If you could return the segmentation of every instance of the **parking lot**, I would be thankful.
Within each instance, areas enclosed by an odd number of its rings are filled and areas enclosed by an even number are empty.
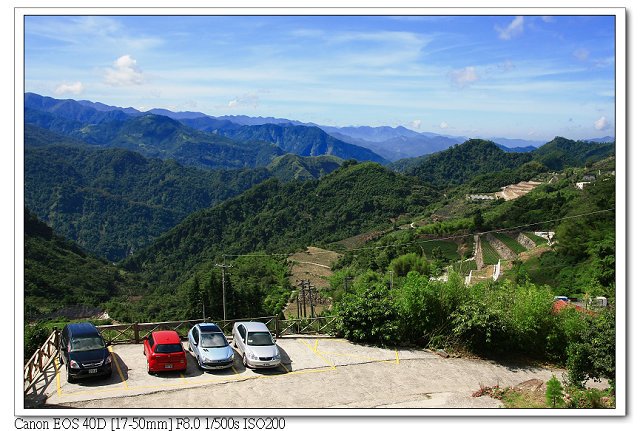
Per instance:
[[[238,354],[233,365],[230,369],[215,371],[203,371],[199,369],[192,354],[187,352],[188,366],[184,372],[172,371],[148,375],[142,345],[124,344],[110,346],[114,360],[111,378],[67,383],[65,368],[57,362],[37,391],[46,396],[46,405],[85,408],[221,408],[410,407],[497,407],[498,401],[489,398],[475,399],[470,396],[481,385],[516,384],[531,378],[549,379],[552,370],[533,368],[515,368],[484,361],[457,359],[446,359],[425,350],[382,348],[356,344],[339,338],[305,337],[281,337],[277,341],[282,357],[282,364],[275,369],[255,370],[245,368]]]

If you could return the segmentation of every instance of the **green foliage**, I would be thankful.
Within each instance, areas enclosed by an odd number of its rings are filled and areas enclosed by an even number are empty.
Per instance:
[[[496,250],[494,249],[486,238],[481,237],[481,248],[482,250],[484,263],[487,265],[493,265],[497,264],[500,259],[500,257]]]
[[[397,276],[406,276],[411,270],[423,275],[429,275],[431,272],[431,266],[429,260],[414,253],[410,253],[397,258],[392,261],[390,267]]]
[[[614,380],[615,376],[615,310],[606,309],[599,312],[580,333],[578,339],[574,340],[569,344],[567,366],[569,370],[569,379],[573,384],[580,386],[589,378]]]
[[[37,322],[34,324],[24,324],[24,364],[29,360],[36,350],[40,348],[51,334],[52,331],[41,322]]]
[[[387,161],[369,149],[344,142],[329,135],[317,127],[270,124],[246,126],[235,129],[224,129],[219,132],[238,141],[261,141],[275,143],[286,152],[306,156],[333,155],[345,160],[352,158],[361,161],[371,161],[385,164]]]
[[[554,317],[551,312],[551,307],[553,295],[549,289],[538,287],[528,283],[519,286],[507,281],[499,284],[481,283],[470,286],[468,290],[468,298],[453,314],[453,333],[461,338],[469,348],[476,352],[493,355],[506,352],[519,352],[536,356],[542,356],[545,350],[548,334],[554,329]]]
[[[406,176],[415,176],[424,181],[439,186],[460,185],[481,174],[497,171],[501,171],[508,168],[514,169],[531,160],[531,155],[527,153],[508,153],[499,148],[495,143],[478,139],[470,139],[464,143],[431,155],[423,163],[410,169],[406,172]]]
[[[557,379],[555,375],[552,375],[552,377],[546,384],[547,388],[545,392],[545,396],[547,401],[547,405],[551,406],[554,408],[564,405],[563,394],[564,396],[562,383]]]
[[[141,285],[137,279],[110,264],[86,253],[73,243],[56,234],[45,224],[40,221],[25,207],[24,221],[25,225],[24,286],[25,308],[25,317],[30,318],[70,305],[86,305],[97,306],[117,295],[140,290]]]
[[[121,149],[91,150],[78,147],[52,146],[32,149],[29,145],[25,150],[25,203],[58,232],[82,245],[87,250],[115,262],[146,246],[195,211],[208,208],[242,192],[270,177],[270,172],[263,168],[251,170],[243,169],[228,171],[207,171],[184,167],[174,161],[162,161],[158,159],[147,159],[137,153]],[[28,134],[26,138],[27,146],[31,139]]]
[[[404,341],[421,345],[428,344],[435,348],[444,347],[452,341],[449,337],[452,328],[451,316],[463,302],[466,294],[466,289],[462,280],[454,273],[450,273],[448,282],[430,281],[428,275],[421,275],[416,272],[410,272],[402,283],[397,293],[397,305],[399,312],[399,325],[401,336]]]
[[[524,164],[515,169],[506,169],[477,176],[468,182],[467,189],[469,193],[487,193],[500,191],[502,187],[512,184],[516,184],[523,181],[530,181],[539,174],[547,171],[549,169],[539,162],[531,161]]]
[[[274,179],[268,180],[242,194],[208,210],[192,214],[179,225],[160,238],[150,247],[123,262],[124,267],[134,271],[144,271],[150,282],[172,283],[176,280],[180,282],[199,265],[212,260],[223,254],[244,254],[260,250],[279,253],[288,252],[314,244],[326,244],[368,231],[390,226],[390,219],[399,215],[421,211],[436,198],[432,190],[408,178],[397,175],[374,163],[355,164],[346,162],[342,167],[319,180],[283,184]],[[384,263],[384,269],[389,265],[390,260]]]
[[[526,251],[526,248],[520,244],[517,240],[503,233],[496,232],[492,234],[499,240],[503,243],[515,253],[518,254],[522,252]]]
[[[340,319],[339,330],[345,338],[355,341],[386,345],[393,345],[397,342],[398,328],[398,312],[388,286],[375,284],[371,284],[359,289],[356,294],[348,294],[344,296],[344,300],[336,305],[336,312]]]

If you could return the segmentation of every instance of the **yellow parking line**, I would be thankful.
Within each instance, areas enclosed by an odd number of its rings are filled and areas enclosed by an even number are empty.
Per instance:
[[[58,364],[58,358],[55,358],[54,360],[54,364],[56,372],[56,376],[57,392],[59,396],[62,396],[60,380],[60,374]]]
[[[392,364],[396,364],[399,363],[397,357],[395,361],[365,357],[353,355],[349,355],[331,352],[318,352],[324,354],[338,356],[347,357],[351,358],[369,360],[379,362],[384,362]]]
[[[109,346],[108,349],[110,351],[112,355],[112,360],[114,364],[115,362],[116,367],[125,389],[129,389],[125,379],[122,371],[117,360],[116,359],[115,355],[111,346]]]
[[[292,371],[288,369],[287,368],[284,364],[284,363],[281,362],[280,364],[282,367],[283,368],[284,368],[287,373],[289,373]]]
[[[317,350],[318,346],[318,341],[320,340],[316,339],[315,342],[314,348],[314,352],[315,352],[319,351]]]
[[[396,360],[396,364],[399,364],[399,357],[398,353],[397,348],[393,349],[395,350]]]
[[[325,358],[316,351],[303,340],[299,340],[306,346],[315,353],[324,361],[334,370],[336,370],[336,369],[333,364],[332,364]]]

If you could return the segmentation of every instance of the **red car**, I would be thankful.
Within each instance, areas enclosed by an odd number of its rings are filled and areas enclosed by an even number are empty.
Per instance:
[[[144,353],[147,359],[147,371],[149,374],[161,371],[185,370],[187,366],[187,361],[186,354],[178,334],[176,331],[156,331],[143,338],[144,349]]]

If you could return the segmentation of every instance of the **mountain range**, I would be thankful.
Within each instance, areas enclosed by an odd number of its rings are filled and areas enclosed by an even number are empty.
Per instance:
[[[129,119],[151,114],[170,118],[199,131],[233,138],[261,140],[279,145],[286,151],[302,155],[334,155],[344,159],[353,158],[360,161],[376,161],[384,164],[402,159],[418,157],[444,150],[469,139],[469,137],[445,135],[428,132],[417,132],[401,126],[395,127],[382,126],[378,127],[341,127],[325,126],[288,119],[271,117],[225,116],[215,117],[199,112],[174,112],[164,109],[154,109],[144,112],[131,107],[123,108],[85,100],[77,101],[70,99],[61,100],[30,93],[25,93],[25,121],[62,134],[79,136],[77,129],[87,126]],[[487,140],[494,142],[507,152],[526,152],[542,146],[545,142],[493,137]],[[208,160],[202,161],[192,160],[191,156],[183,154],[183,163],[194,166],[217,168],[221,164]],[[614,138],[608,136],[586,140],[593,142],[613,142]],[[307,142],[310,135],[314,135],[315,145]],[[237,159],[227,167],[238,167]],[[250,166],[256,160],[248,162],[245,166]],[[298,138],[297,133],[306,135]],[[269,156],[273,158],[279,156],[274,154]]]

